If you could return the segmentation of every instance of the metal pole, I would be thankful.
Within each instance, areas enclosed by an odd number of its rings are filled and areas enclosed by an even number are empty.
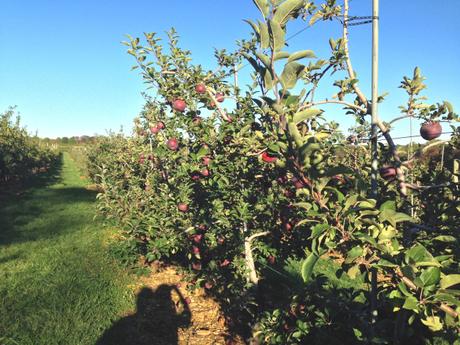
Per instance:
[[[378,121],[378,102],[377,104],[378,96],[378,56],[379,34],[379,0],[373,0],[373,9],[372,32],[372,84],[371,123],[372,135],[371,133],[372,151],[371,185],[371,197],[377,200],[378,190],[377,180],[378,168],[378,147],[377,145],[378,129],[377,125]]]
[[[378,166],[378,129],[377,124],[379,120],[378,117],[378,56],[379,32],[379,0],[373,0],[372,34],[372,80],[371,127],[372,131],[371,138],[372,162],[371,171],[371,198],[378,200],[378,186],[377,182]],[[374,333],[374,326],[377,321],[378,312],[377,305],[377,272],[376,268],[371,268],[371,332]]]

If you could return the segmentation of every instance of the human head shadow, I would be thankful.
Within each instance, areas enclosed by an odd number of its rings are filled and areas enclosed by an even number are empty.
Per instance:
[[[138,293],[136,302],[137,306],[135,314],[124,317],[116,322],[108,329],[104,333],[95,345],[174,345],[178,344],[178,329],[188,327],[191,320],[191,313],[186,301],[176,286],[163,284],[158,287],[155,291],[149,288],[144,288]],[[172,298],[172,293],[176,293],[179,297],[179,301],[177,307]]]

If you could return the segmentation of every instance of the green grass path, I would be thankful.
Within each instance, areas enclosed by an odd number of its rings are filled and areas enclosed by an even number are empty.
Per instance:
[[[94,344],[102,334],[122,312],[132,307],[133,296],[127,287],[129,276],[111,261],[103,244],[103,238],[108,234],[98,222],[93,221],[95,193],[84,189],[85,181],[81,180],[78,168],[68,154],[64,154],[62,167],[52,176],[46,176],[53,181],[46,184],[42,179],[20,196],[14,195],[0,200],[0,345],[18,344],[23,345],[51,345],[55,344],[70,345]]]

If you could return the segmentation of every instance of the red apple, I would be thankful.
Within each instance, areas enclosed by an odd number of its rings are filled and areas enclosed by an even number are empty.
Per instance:
[[[204,286],[205,286],[206,289],[211,289],[213,286],[214,285],[210,282],[206,282]]]
[[[165,126],[164,122],[160,121],[156,124],[156,126],[159,130],[160,128],[160,130],[165,128]]]
[[[225,241],[226,240],[222,237],[218,237],[217,241],[219,244],[223,244]]]
[[[154,126],[150,128],[150,132],[153,134],[157,134],[160,130],[160,127],[159,129],[157,124],[156,126]]]
[[[270,156],[267,152],[263,152],[261,155],[262,160],[267,163],[272,163],[276,161],[277,159],[278,158],[274,156]]]
[[[179,203],[178,206],[177,205],[179,211],[184,213],[188,212],[189,208],[189,206],[185,203]]]
[[[440,123],[436,122],[428,121],[423,124],[420,129],[420,135],[426,140],[432,140],[438,138],[442,133],[442,127]]]
[[[225,98],[223,93],[219,93],[221,92],[217,93],[216,93],[215,97],[218,102],[223,102]]]
[[[395,178],[397,174],[396,169],[395,167],[388,166],[386,167],[382,167],[379,171],[381,177],[386,180],[391,180]]]
[[[201,122],[201,118],[200,116],[196,116],[192,119],[192,123],[195,125],[199,125]]]
[[[208,177],[210,174],[209,170],[206,168],[205,168],[201,170],[201,175],[204,177]]]
[[[210,109],[214,109],[216,106],[215,102],[211,101],[208,106]]]
[[[195,234],[193,235],[192,236],[192,240],[196,243],[201,243],[203,236],[202,234]]]
[[[226,259],[222,261],[220,265],[221,267],[225,267],[229,265],[230,263],[231,262],[227,259]]]
[[[208,165],[212,162],[211,161],[210,157],[205,156],[205,157],[202,158],[202,159],[204,165]]]
[[[202,231],[206,231],[207,230],[207,226],[204,224],[200,224],[198,227],[198,229]]]
[[[176,99],[173,103],[172,105],[173,109],[177,111],[182,112],[185,110],[186,106],[186,104],[184,100],[180,99]]]
[[[269,263],[273,265],[275,262],[275,257],[273,255],[269,255],[267,259]]]
[[[196,85],[195,90],[197,93],[202,94],[206,93],[206,85],[202,83]]]
[[[174,151],[177,150],[179,145],[177,139],[175,138],[169,138],[167,142],[167,146],[169,149]]]
[[[194,246],[193,245],[192,250],[193,254],[198,255],[200,254],[200,249],[198,247]]]

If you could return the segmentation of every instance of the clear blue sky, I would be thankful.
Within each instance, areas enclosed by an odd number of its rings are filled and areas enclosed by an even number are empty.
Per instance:
[[[14,1],[0,0],[0,112],[10,105],[17,105],[27,129],[44,137],[102,134],[108,129],[118,130],[122,125],[129,133],[132,120],[142,108],[143,100],[140,94],[145,88],[138,73],[129,71],[133,61],[120,43],[126,34],[140,36],[145,31],[163,32],[173,25],[181,35],[182,46],[193,51],[194,61],[213,68],[213,47],[233,49],[235,40],[249,36],[250,28],[241,19],[260,16],[251,0],[173,0],[165,1],[77,0],[18,0]],[[426,93],[432,101],[451,100],[458,113],[460,106],[459,80],[460,42],[459,0],[383,0],[381,4],[381,71],[380,90],[391,92],[388,100],[381,108],[381,115],[387,120],[398,113],[397,106],[405,101],[403,91],[397,88],[403,75],[410,74],[416,65],[420,66],[429,86]],[[351,54],[364,90],[369,91],[370,75],[370,43],[371,26],[352,27],[351,38]],[[312,49],[321,57],[327,57],[327,38],[340,35],[339,26],[324,23],[307,30],[290,41],[291,49]],[[371,15],[371,0],[352,0],[352,15]],[[352,122],[345,120],[338,108],[328,116],[346,126]],[[408,135],[408,123],[402,123],[397,129],[396,135]],[[300,22],[289,28],[288,35],[295,33],[305,25]],[[322,94],[329,95],[333,90],[325,89]]]

